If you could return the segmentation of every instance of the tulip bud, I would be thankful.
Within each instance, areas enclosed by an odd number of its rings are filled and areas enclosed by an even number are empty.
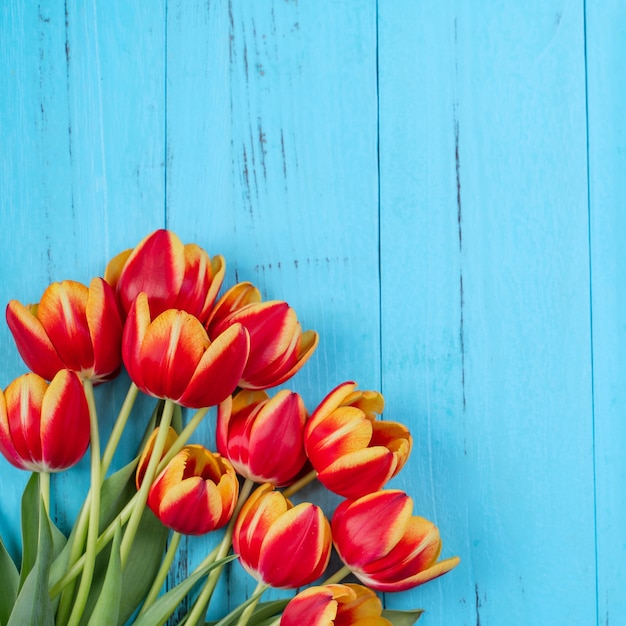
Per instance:
[[[250,333],[250,355],[238,386],[247,389],[264,389],[281,384],[293,376],[311,356],[318,344],[318,336],[316,332],[309,330],[303,333],[295,312],[286,302],[278,301],[261,302],[260,292],[249,283],[239,283],[226,292],[216,304],[207,323],[207,330],[210,337],[215,337],[234,324],[241,323]]]
[[[155,317],[167,309],[178,309],[183,310],[198,318],[201,322],[205,322],[221,286],[225,273],[225,262],[223,257],[219,255],[211,259],[205,251],[195,244],[183,245],[180,239],[172,232],[160,229],[145,237],[134,249],[126,250],[112,259],[107,266],[104,278],[117,290],[123,310],[128,313],[135,298],[142,292],[146,293],[152,313]]]
[[[60,370],[49,384],[37,374],[29,373],[19,377],[9,384],[4,393],[0,392],[0,450],[9,462],[18,468],[36,472],[58,472],[73,466],[82,458],[88,447],[90,439],[90,425],[88,405],[80,379],[76,373],[66,370]]]
[[[457,556],[437,562],[442,545],[438,529],[433,523],[422,517],[412,516],[413,500],[400,490],[386,490],[366,495],[356,500],[345,500],[336,508],[332,521],[332,534],[335,547],[341,559],[362,583],[378,591],[401,591],[415,587],[444,574],[454,568],[461,561]]]
[[[269,482],[276,486],[284,486],[292,483],[301,471],[307,460],[304,450],[303,435],[307,414],[303,401],[297,393],[283,390],[270,399],[265,391],[254,391],[242,390],[233,397],[228,397],[218,406],[217,421],[217,448],[220,453],[230,459],[239,474],[257,483]],[[275,436],[280,431],[280,437]]]
[[[233,535],[233,551],[239,555],[241,564],[252,576],[266,584],[278,588],[294,588],[311,583],[323,573],[329,562],[331,546],[330,526],[320,508],[308,502],[301,503],[295,506],[269,484],[264,484],[255,490],[244,504],[235,523]]]
[[[122,350],[124,363],[131,379],[142,391],[153,396],[172,400],[185,407],[196,408],[206,407],[218,404],[234,391],[247,359],[249,342],[247,331],[239,324],[235,324],[210,341],[202,325],[197,318],[184,311],[170,309],[152,319],[147,296],[141,292],[131,307],[124,330]]]
[[[112,288],[102,278],[94,278],[88,287],[73,281],[50,284],[44,292],[39,303],[27,307],[15,300],[10,301],[6,310],[6,318],[19,352],[27,366],[34,372],[50,381],[60,369],[69,369],[96,384],[112,379],[119,373],[121,366],[122,321],[116,297]]]
[[[347,382],[340,385],[330,392],[310,417],[305,428],[305,447],[308,458],[318,474],[318,479],[330,490],[344,497],[353,499],[382,488],[404,465],[409,456],[412,445],[412,438],[407,428],[400,423],[376,419],[377,414],[382,412],[384,401],[380,393],[372,391],[355,391],[356,383]]]
[[[372,590],[357,584],[332,584],[308,587],[296,595],[287,605],[281,617],[280,626],[300,626],[304,624],[311,626],[332,626],[360,624],[370,626],[392,626],[391,622],[382,616],[382,605],[380,600]]]
[[[238,480],[234,469],[229,461],[199,445],[188,445],[175,455],[155,480],[150,489],[148,497],[148,506],[166,527],[183,534],[194,535],[204,534],[221,527],[229,521],[236,505],[238,494]]]

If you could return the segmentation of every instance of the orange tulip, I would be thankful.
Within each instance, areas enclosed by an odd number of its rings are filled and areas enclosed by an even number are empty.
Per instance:
[[[349,584],[332,584],[308,587],[296,595],[287,605],[281,617],[280,626],[300,626],[304,624],[308,626],[392,626],[391,622],[382,616],[382,603],[373,591],[361,585]]]
[[[68,370],[60,370],[49,384],[37,374],[29,373],[19,377],[9,384],[4,393],[0,392],[0,451],[10,463],[21,469],[37,472],[57,472],[71,467],[82,458],[88,447],[90,439],[90,426],[88,405],[80,379],[76,373]]]
[[[255,482],[269,482],[276,486],[284,486],[292,483],[301,471],[307,460],[304,450],[303,435],[307,414],[302,398],[296,393],[284,389],[270,399],[265,391],[254,391],[242,390],[233,397],[226,398],[218,407],[217,420],[217,448],[220,453],[230,459],[239,474]]]
[[[97,384],[115,377],[120,371],[121,357],[122,322],[116,296],[111,287],[102,278],[94,278],[88,287],[73,281],[54,282],[46,288],[38,304],[25,306],[15,300],[10,301],[6,310],[7,323],[13,335],[19,352],[27,366],[34,372],[50,381],[61,368],[74,371]]]
[[[310,417],[305,428],[305,446],[308,458],[318,474],[318,479],[330,490],[344,497],[353,499],[382,488],[404,465],[409,456],[412,445],[412,438],[407,428],[400,423],[375,419],[383,411],[384,401],[380,393],[372,391],[355,391],[355,382],[345,382],[330,392]]]
[[[281,384],[294,375],[311,356],[318,344],[318,334],[310,330],[303,333],[295,312],[286,302],[278,301],[261,302],[260,292],[251,283],[239,283],[226,292],[215,305],[207,324],[207,330],[210,337],[214,338],[233,324],[240,323],[247,329],[250,335],[250,356],[238,386],[248,389],[264,389]]]
[[[336,508],[332,521],[332,534],[335,547],[341,559],[362,583],[378,591],[400,591],[415,587],[444,574],[456,566],[460,560],[457,556],[437,562],[442,545],[438,529],[433,523],[422,517],[412,516],[413,500],[400,490],[386,490],[366,495],[356,500],[345,500]]]
[[[183,245],[180,239],[172,232],[160,229],[147,236],[133,249],[126,250],[112,259],[107,266],[104,278],[117,290],[123,310],[128,313],[135,298],[142,292],[147,294],[151,311],[155,317],[167,309],[181,309],[205,322],[221,286],[225,272],[225,262],[223,257],[219,255],[211,259],[205,251],[196,244]]]
[[[163,524],[177,532],[190,535],[204,534],[221,527],[229,521],[233,513],[238,498],[238,480],[234,468],[228,460],[199,445],[188,445],[175,455],[155,480],[150,489],[147,504]]]
[[[295,506],[271,485],[266,483],[255,490],[244,504],[235,523],[233,535],[233,549],[245,569],[258,580],[277,588],[294,588],[311,583],[323,573],[329,562],[331,546],[330,525],[319,507],[305,501]]]
[[[171,309],[165,311],[153,319],[146,294],[140,293],[131,307],[124,330],[123,341],[123,360],[130,377],[141,390],[153,396],[172,400],[183,406],[193,408],[208,407],[219,403],[234,391],[245,365],[249,348],[248,334],[241,324],[235,324],[210,341],[202,325],[197,318],[184,311]]]

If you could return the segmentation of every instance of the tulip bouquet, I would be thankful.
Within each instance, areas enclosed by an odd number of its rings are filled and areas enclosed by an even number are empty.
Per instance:
[[[6,319],[19,352],[30,371],[0,390],[0,452],[16,467],[33,472],[22,497],[22,560],[17,565],[0,539],[0,625],[150,625],[165,624],[183,604],[190,608],[179,620],[187,626],[203,624],[221,572],[236,559],[258,583],[254,594],[217,624],[315,625],[338,624],[411,624],[422,612],[384,611],[377,592],[404,591],[450,571],[459,561],[458,557],[438,560],[442,544],[436,525],[413,513],[413,501],[405,492],[384,487],[403,467],[411,451],[412,437],[404,425],[381,419],[384,398],[376,391],[360,391],[352,381],[341,383],[309,414],[299,393],[282,388],[271,395],[267,391],[288,381],[314,353],[319,335],[303,330],[294,310],[283,301],[265,301],[251,283],[237,283],[218,297],[226,273],[222,256],[211,257],[196,244],[184,245],[174,233],[160,229],[109,262],[103,275],[86,286],[69,280],[48,285],[37,305],[24,306],[15,299],[7,304]],[[76,464],[90,448],[90,485],[69,537],[59,530],[50,512],[50,473],[64,471]],[[165,589],[181,536],[209,533],[222,528],[215,548],[182,582]],[[105,385],[125,367],[131,383],[106,445],[101,447],[95,386]],[[116,471],[109,470],[124,432],[139,393],[156,399],[134,459]],[[318,504],[291,501],[300,488],[315,480],[342,499],[329,520]],[[216,442],[191,443],[196,427],[216,415]],[[301,591],[283,600],[259,601],[268,587]],[[327,574],[333,545],[341,565]]]

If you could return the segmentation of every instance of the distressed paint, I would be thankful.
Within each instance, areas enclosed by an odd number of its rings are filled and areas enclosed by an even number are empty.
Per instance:
[[[624,574],[620,557],[626,545],[623,494],[624,384],[623,212],[619,199],[624,167],[623,72],[626,15],[619,2],[535,0],[523,5],[499,1],[477,9],[467,2],[233,0],[229,1],[87,2],[51,0],[37,3],[5,2],[0,12],[0,131],[4,144],[0,185],[2,300],[35,301],[50,281],[71,278],[86,281],[103,271],[106,260],[161,225],[227,259],[227,283],[251,279],[267,298],[285,298],[295,307],[304,326],[321,332],[319,351],[293,382],[311,410],[334,385],[353,377],[362,388],[381,388],[387,400],[386,417],[409,423],[415,437],[415,454],[394,483],[414,496],[417,511],[440,524],[446,556],[459,553],[463,562],[453,573],[412,592],[384,597],[390,608],[424,607],[423,625],[624,624]],[[0,532],[14,554],[19,551],[18,504],[25,477],[0,459]],[[182,543],[172,585],[201,559],[216,538],[196,538]],[[220,587],[212,615],[236,604],[255,584],[235,567],[230,589]],[[1,387],[24,370],[4,324],[0,329]],[[53,503],[63,526],[70,522],[82,495],[66,492]],[[56,484],[87,485],[87,461]],[[115,398],[106,405],[100,392],[103,416],[121,402],[127,379],[115,382]],[[214,437],[211,417],[196,435],[206,443]],[[330,512],[336,500],[308,488]],[[143,420],[139,409],[131,429],[140,433]],[[120,450],[117,465],[135,452],[129,447]]]

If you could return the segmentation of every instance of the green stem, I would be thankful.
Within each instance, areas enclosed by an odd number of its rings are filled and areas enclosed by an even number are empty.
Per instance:
[[[45,509],[49,516],[50,512],[50,473],[43,471],[39,473],[39,489],[41,498],[43,501]]]
[[[287,498],[291,497],[291,496],[304,487],[312,482],[316,479],[318,474],[316,470],[311,470],[310,472],[288,487],[282,491],[282,495]]]
[[[101,463],[101,475],[105,477],[109,468],[129,417],[133,406],[138,394],[139,390],[135,384],[131,382],[127,393],[104,451]]]
[[[172,564],[182,536],[179,532],[173,532],[164,558],[162,562],[158,573],[138,615],[142,615],[153,603],[157,598],[166,579],[170,568]]]
[[[139,490],[137,493],[135,503],[122,540],[120,551],[122,568],[126,565],[134,539],[140,523],[141,519],[148,497],[149,490],[155,477],[164,448],[173,413],[174,405],[174,401],[166,400],[159,429],[145,474]]]
[[[344,566],[328,578],[322,583],[323,585],[339,583],[346,577],[351,574],[351,570],[346,564]]]
[[[261,597],[264,592],[270,586],[265,583],[259,581],[253,593],[253,598],[255,598],[244,610],[241,615],[237,623],[237,626],[245,626],[248,622],[254,611]]]
[[[200,620],[203,624],[206,611],[214,590],[223,568],[223,566],[212,570],[206,582],[185,622],[185,626],[195,626]],[[225,557],[229,551],[232,544],[232,536],[237,517],[243,505],[250,494],[255,483],[249,479],[246,479],[243,484],[238,497],[237,503],[217,552],[215,559],[216,561]]]
[[[93,384],[86,378],[83,382],[89,409],[91,436],[91,480],[89,520],[85,556],[85,563],[80,584],[68,624],[70,626],[78,626],[86,605],[92,581],[97,551],[96,544],[98,537],[100,509],[100,491],[101,485],[100,462],[100,448],[97,417],[95,402],[93,391]]]

